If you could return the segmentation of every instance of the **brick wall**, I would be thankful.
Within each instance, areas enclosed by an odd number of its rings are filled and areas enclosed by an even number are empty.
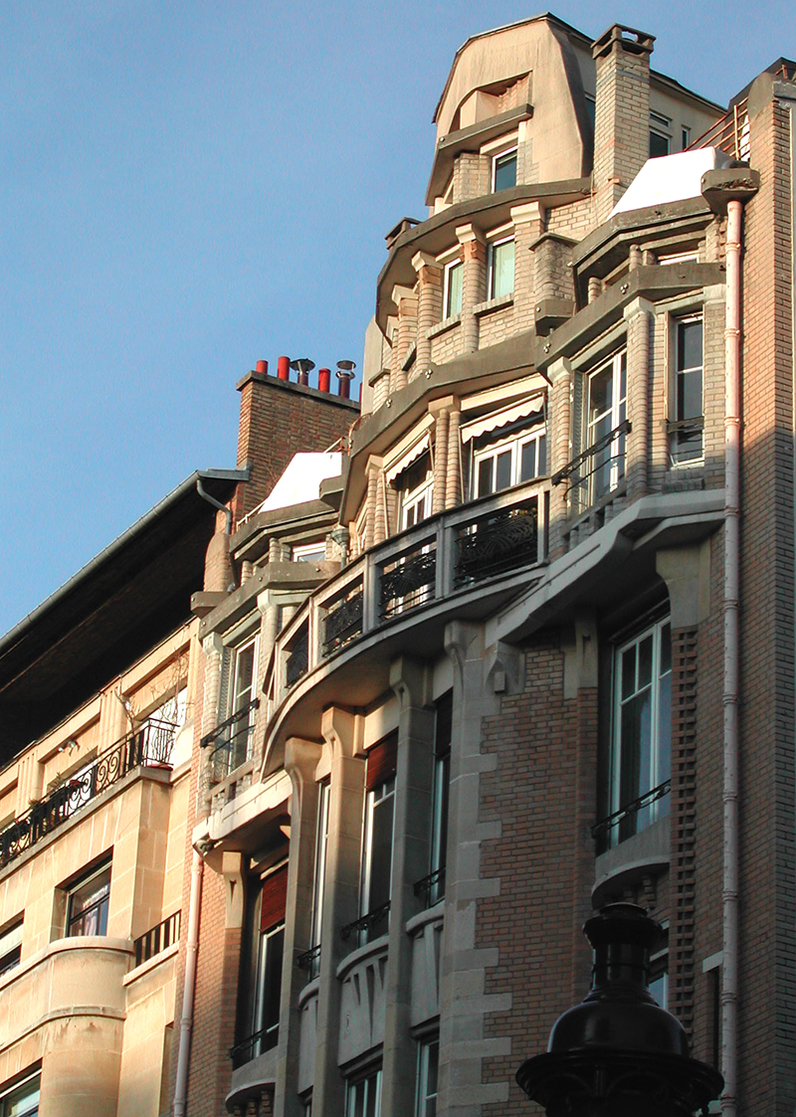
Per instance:
[[[239,487],[234,506],[236,521],[266,498],[295,452],[324,451],[338,439],[345,436],[360,412],[357,402],[262,374],[251,372],[238,385],[241,401],[237,462],[239,469],[249,465],[251,469],[251,481]]]

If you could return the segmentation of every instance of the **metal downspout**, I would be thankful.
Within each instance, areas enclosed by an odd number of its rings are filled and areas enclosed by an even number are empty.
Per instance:
[[[173,1108],[173,1117],[184,1117],[186,1105],[189,1057],[192,1031],[200,916],[204,862],[200,853],[194,849],[193,855],[186,952],[186,960],[178,1055]]]
[[[728,203],[726,256],[725,397],[725,459],[724,668],[723,702],[724,722],[723,822],[724,828],[722,1022],[722,1073],[726,1084],[720,1103],[725,1117],[734,1117],[736,1111],[739,920],[738,772],[739,600],[740,443],[741,431],[740,404],[740,360],[741,354],[740,329],[742,202],[731,199]]]

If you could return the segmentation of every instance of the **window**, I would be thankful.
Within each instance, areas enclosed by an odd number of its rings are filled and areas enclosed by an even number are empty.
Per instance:
[[[650,955],[649,979],[648,984],[650,993],[662,1008],[667,1009],[668,1005],[668,926],[663,926],[659,941],[655,943]]]
[[[631,808],[611,831],[612,842],[622,841],[641,831],[669,812],[669,800],[663,793],[671,772],[671,623],[666,617],[616,649],[614,663],[614,701],[612,723],[611,769],[611,813]]]
[[[242,970],[248,979],[243,987],[242,1010],[239,1027],[246,1037],[232,1049],[233,1065],[240,1066],[275,1046],[278,1042],[287,883],[287,865],[283,865],[263,879],[260,889],[254,888],[247,907],[247,935],[246,962]]]
[[[499,241],[490,243],[488,249],[488,298],[491,299],[512,294],[514,289],[515,251],[515,241],[512,237]]]
[[[435,904],[444,896],[448,823],[452,722],[452,692],[448,692],[437,703],[436,715],[433,786],[431,848],[431,871],[428,890],[428,906]]]
[[[409,528],[430,516],[432,511],[433,479],[429,454],[425,453],[404,472],[400,479],[400,505],[401,531]]]
[[[436,1108],[439,1056],[439,1040],[437,1036],[431,1039],[421,1041],[418,1046],[418,1065],[416,1117],[436,1117]]]
[[[107,934],[107,927],[111,874],[111,865],[109,862],[95,870],[67,890],[67,904],[66,937],[101,935]]]
[[[39,1109],[40,1085],[40,1072],[36,1073],[20,1083],[0,1093],[0,1117],[37,1117]]]
[[[617,487],[625,472],[625,433],[620,429],[626,418],[627,366],[626,351],[622,350],[589,374],[587,385],[588,394],[587,409],[587,446],[595,448],[588,470],[588,478],[590,482],[590,503],[594,503],[607,495]]]
[[[395,776],[397,756],[397,735],[393,734],[369,751],[367,763],[366,784],[367,789],[363,837],[362,878],[360,898],[360,915],[367,918],[367,924],[361,928],[361,946],[386,932],[389,924],[389,905],[391,894]]]
[[[546,467],[546,441],[544,424],[540,424],[529,431],[496,441],[486,439],[473,451],[473,494],[475,498],[484,496],[544,475]]]
[[[681,126],[681,148],[684,152],[689,146],[691,141],[690,138],[691,132],[690,128],[686,126]]]
[[[671,119],[655,112],[650,112],[649,144],[649,158],[654,158],[669,155],[671,146]]]
[[[463,279],[464,269],[462,260],[456,260],[446,265],[444,273],[444,315],[446,319],[460,314],[462,310],[463,286]]]
[[[594,131],[596,118],[596,103],[595,98],[592,94],[584,93],[585,99],[586,114],[592,126],[592,131]]]
[[[252,1054],[253,1058],[277,1045],[280,1008],[281,976],[284,942],[284,922],[261,933],[259,945],[253,1025],[253,1034],[255,1038]]]
[[[219,742],[214,757],[214,767],[217,778],[222,779],[251,758],[254,727],[254,708],[259,636],[253,636],[232,651],[232,665],[231,722]]]
[[[517,146],[494,157],[492,163],[492,188],[494,192],[514,187],[517,181]]]
[[[20,965],[21,955],[21,946],[23,921],[21,917],[10,925],[0,935],[0,976]]]
[[[330,780],[325,780],[318,784],[318,801],[312,908],[312,956],[309,961],[309,975],[311,979],[317,976],[320,971],[320,945],[322,941],[323,900],[325,884],[328,841],[328,829],[330,794]]]
[[[296,562],[315,563],[325,561],[326,553],[325,542],[323,542],[293,546],[291,550],[292,561]]]
[[[673,327],[674,335],[674,422],[670,424],[670,452],[673,466],[686,465],[703,460],[704,447],[703,434],[703,322],[700,314],[675,320]]]
[[[346,1117],[380,1117],[382,1076],[381,1067],[359,1078],[348,1080],[346,1094]]]

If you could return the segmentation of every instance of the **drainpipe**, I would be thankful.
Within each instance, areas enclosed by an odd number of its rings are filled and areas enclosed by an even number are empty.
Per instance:
[[[724,1117],[736,1117],[739,921],[738,765],[739,593],[740,447],[740,363],[741,351],[740,330],[742,202],[734,199],[728,202],[726,258],[725,394],[725,470],[724,673],[723,709],[724,713],[724,766],[723,799],[724,836],[723,896],[722,1071],[725,1083],[721,1104]]]
[[[225,535],[231,535],[232,516],[232,512],[228,507],[206,492],[202,484],[202,480],[199,476],[196,481],[196,488],[198,495],[217,509],[225,514]]]
[[[183,997],[173,1111],[173,1117],[184,1117],[187,1097],[188,1065],[192,1030],[196,977],[196,969],[199,935],[199,926],[204,862],[200,853],[195,848],[193,854],[185,971]]]

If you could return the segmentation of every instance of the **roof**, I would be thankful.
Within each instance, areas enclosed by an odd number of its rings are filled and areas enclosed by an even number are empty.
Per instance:
[[[210,470],[193,473],[5,635],[0,642],[0,764],[7,762],[19,749],[37,739],[190,617],[190,593],[202,587],[205,551],[215,528],[216,510],[196,492],[196,481],[201,477],[205,490],[219,501],[228,501],[238,483],[247,479],[246,472]]]

